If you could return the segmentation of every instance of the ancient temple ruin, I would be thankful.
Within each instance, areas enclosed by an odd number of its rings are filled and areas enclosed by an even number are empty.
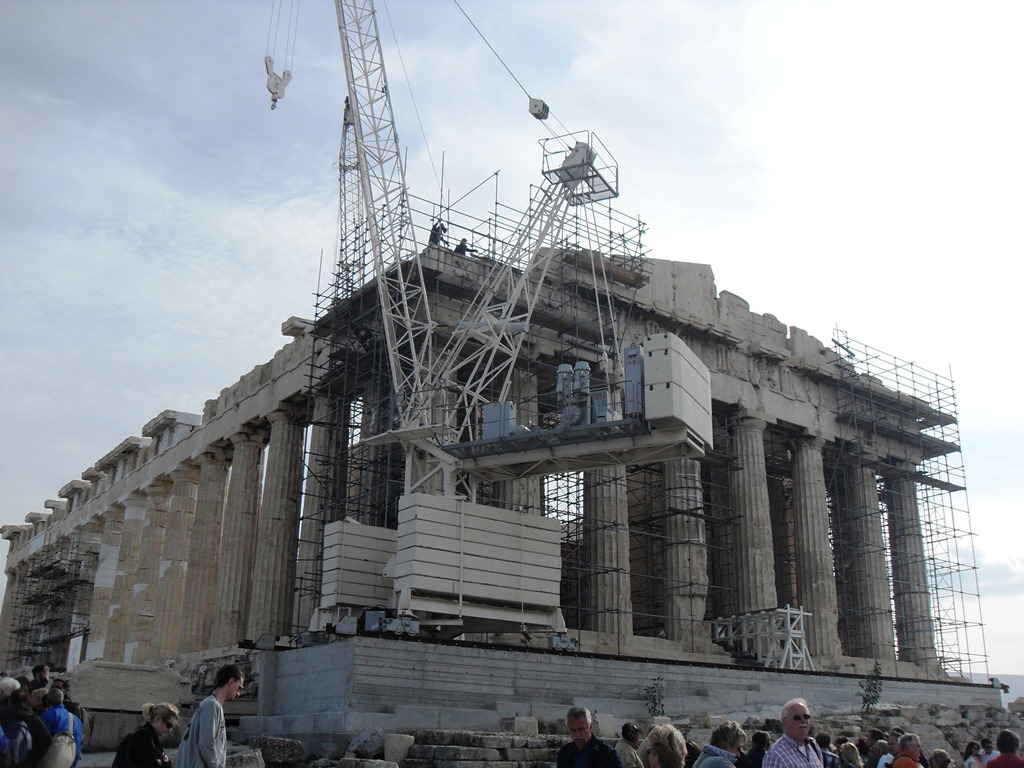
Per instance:
[[[888,676],[945,681],[984,670],[984,647],[952,381],[835,333],[828,345],[717,288],[709,265],[647,258],[627,241],[639,241],[641,228],[620,222],[620,242],[603,253],[567,245],[555,260],[514,376],[513,398],[524,416],[541,424],[569,345],[601,377],[596,340],[613,317],[626,343],[670,334],[684,341],[711,375],[711,438],[694,457],[513,477],[480,485],[477,500],[509,512],[511,523],[484,527],[479,544],[521,560],[514,569],[473,555],[469,522],[451,536],[464,541],[434,586],[411,578],[402,561],[401,497],[405,458],[399,445],[373,439],[387,429],[391,404],[376,290],[358,265],[340,263],[335,283],[322,293],[314,319],[289,318],[281,328],[291,340],[273,357],[206,402],[202,415],[165,410],[74,478],[19,525],[5,526],[8,585],[0,615],[0,655],[7,670],[42,662],[68,669],[87,659],[149,665],[203,651],[265,641],[304,644],[310,637],[373,633],[361,616],[379,608],[378,630],[391,632],[401,615],[395,584],[406,579],[412,604],[410,631],[434,639],[724,665],[865,674],[877,660]],[[491,257],[478,225],[455,217],[448,230],[477,232],[477,248],[465,254],[435,243],[421,253],[436,314],[454,328]],[[447,589],[459,613],[441,621],[431,601]],[[610,283],[611,306],[598,302],[597,280]],[[485,589],[489,570],[503,575]]]

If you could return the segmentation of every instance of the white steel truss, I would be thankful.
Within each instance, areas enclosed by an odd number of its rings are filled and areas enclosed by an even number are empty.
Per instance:
[[[806,646],[804,630],[804,618],[812,615],[801,608],[787,607],[747,613],[713,620],[713,640],[730,650],[743,656],[752,657],[765,668],[814,670],[813,660]]]

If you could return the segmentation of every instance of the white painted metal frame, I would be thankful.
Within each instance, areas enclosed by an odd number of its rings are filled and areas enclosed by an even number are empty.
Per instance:
[[[348,90],[349,108],[354,132],[359,176],[380,299],[385,336],[388,347],[392,377],[404,426],[423,425],[428,410],[422,402],[427,395],[422,378],[429,365],[432,324],[410,211],[405,177],[372,0],[335,0]]]
[[[753,657],[766,668],[814,670],[814,664],[805,642],[804,617],[812,615],[800,608],[787,607],[754,612],[712,620],[714,641],[728,648]]]

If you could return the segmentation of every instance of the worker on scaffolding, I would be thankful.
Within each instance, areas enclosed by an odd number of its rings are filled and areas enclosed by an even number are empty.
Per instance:
[[[447,231],[447,228],[442,220],[438,219],[434,224],[431,229],[429,237],[428,244],[433,246],[446,245],[446,239],[444,236]]]
[[[466,238],[462,238],[459,243],[454,249],[454,253],[459,255],[474,254],[476,253],[476,249],[468,245]]]

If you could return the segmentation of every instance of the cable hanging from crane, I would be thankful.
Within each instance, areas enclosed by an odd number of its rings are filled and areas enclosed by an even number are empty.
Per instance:
[[[538,120],[545,120],[551,114],[548,106],[543,100],[533,97],[512,71],[479,28],[460,4],[458,0],[452,0],[453,2],[509,75],[528,98],[530,111]],[[555,120],[565,133],[570,133],[569,129],[555,116]],[[556,138],[556,132],[548,125],[548,131]]]
[[[440,190],[443,183],[439,174],[432,155],[423,122],[404,60],[396,31],[390,15],[387,3],[383,3],[384,10],[394,43],[406,84],[424,143],[428,158],[437,183]]]
[[[278,99],[283,98],[285,89],[292,77],[300,0],[290,0],[284,46],[284,71],[279,75],[274,72],[274,58],[277,53],[277,46],[284,0],[272,0],[270,20],[268,30],[266,51],[264,60],[267,77],[267,88],[271,96],[271,110],[276,109]]]

